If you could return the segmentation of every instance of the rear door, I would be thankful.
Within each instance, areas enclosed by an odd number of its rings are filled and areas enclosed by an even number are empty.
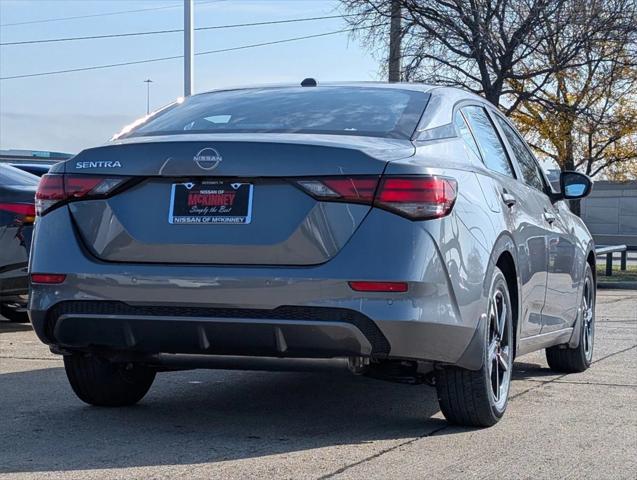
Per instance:
[[[92,149],[81,153],[67,164],[66,175],[114,175],[130,178],[123,188],[108,197],[69,203],[69,208],[84,244],[95,257],[109,262],[257,265],[310,265],[323,263],[336,255],[354,233],[370,210],[370,206],[351,201],[339,203],[317,201],[297,184],[299,180],[317,177],[340,178],[360,188],[359,178],[377,179],[382,173],[388,159],[413,155],[415,149],[409,140],[351,137],[327,140],[318,136],[266,134],[262,135],[229,134],[225,135],[177,135],[169,137],[155,137]]]
[[[501,211],[517,247],[518,267],[521,300],[520,309],[520,334],[522,338],[540,333],[542,325],[541,315],[546,292],[547,278],[547,233],[542,216],[543,210],[542,198],[538,192],[534,191],[516,179],[517,175],[499,132],[484,106],[464,106],[461,111],[467,120],[478,143],[483,161],[491,175],[479,177],[486,195],[493,197],[496,211]]]
[[[549,187],[542,173],[539,165],[524,141],[508,123],[500,117],[496,116],[498,124],[502,130],[517,164],[520,173],[529,193],[535,196],[540,203],[542,211],[542,221],[546,228],[547,263],[547,287],[544,305],[542,309],[542,333],[548,332],[572,325],[576,317],[577,291],[577,276],[573,273],[574,264],[575,246],[571,238],[571,234],[558,209],[549,198]]]

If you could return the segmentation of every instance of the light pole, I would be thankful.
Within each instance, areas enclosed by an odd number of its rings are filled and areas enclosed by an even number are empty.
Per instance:
[[[154,82],[149,78],[143,81],[147,84],[147,115],[149,114],[150,110],[150,84]]]
[[[194,33],[193,29],[194,21],[194,7],[193,0],[184,0],[184,97],[188,97],[193,93],[194,87]]]

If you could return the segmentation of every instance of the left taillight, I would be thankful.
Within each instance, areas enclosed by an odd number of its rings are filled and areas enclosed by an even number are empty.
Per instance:
[[[74,175],[45,174],[40,180],[35,197],[35,209],[37,216],[41,216],[54,207],[66,202],[75,200],[96,198],[103,197],[111,193],[129,179],[125,177],[108,177],[96,176]]]
[[[33,223],[35,216],[35,205],[28,203],[0,203],[0,211],[6,212],[15,215],[16,220],[21,223],[26,224]]]
[[[387,175],[380,177],[321,177],[297,180],[296,184],[319,201],[336,202],[361,203],[384,209],[413,220],[423,220],[441,218],[451,213],[457,194],[457,182],[454,178],[428,175],[420,175],[398,176]]]

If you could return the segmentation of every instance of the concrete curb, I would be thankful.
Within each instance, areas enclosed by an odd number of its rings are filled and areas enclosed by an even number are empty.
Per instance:
[[[637,282],[629,281],[624,282],[621,281],[617,282],[598,282],[596,286],[600,289],[618,289],[633,290],[637,290]]]

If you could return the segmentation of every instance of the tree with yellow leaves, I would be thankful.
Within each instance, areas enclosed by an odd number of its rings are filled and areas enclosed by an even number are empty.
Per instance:
[[[522,98],[511,115],[541,158],[552,158],[563,169],[581,171],[593,177],[600,175],[615,179],[637,178],[637,58],[634,53],[637,31],[634,23],[610,24],[603,36],[591,37],[580,53],[580,65],[562,70],[540,84],[537,79],[509,82],[518,99]],[[533,61],[541,61],[550,65],[567,42],[574,28],[581,29],[587,25],[571,25],[574,12],[565,12],[565,21],[558,18],[545,26],[549,30],[542,49],[535,53]],[[593,4],[579,6],[582,19],[603,15],[605,11],[587,11]],[[530,90],[534,93],[525,96]]]
[[[394,6],[400,7],[402,26],[402,79],[457,86],[482,95],[512,117],[541,157],[554,159],[563,169],[580,170],[594,177],[637,178],[637,88],[637,0],[341,0],[350,22],[365,39],[371,49],[384,55],[387,51],[388,30]]]

